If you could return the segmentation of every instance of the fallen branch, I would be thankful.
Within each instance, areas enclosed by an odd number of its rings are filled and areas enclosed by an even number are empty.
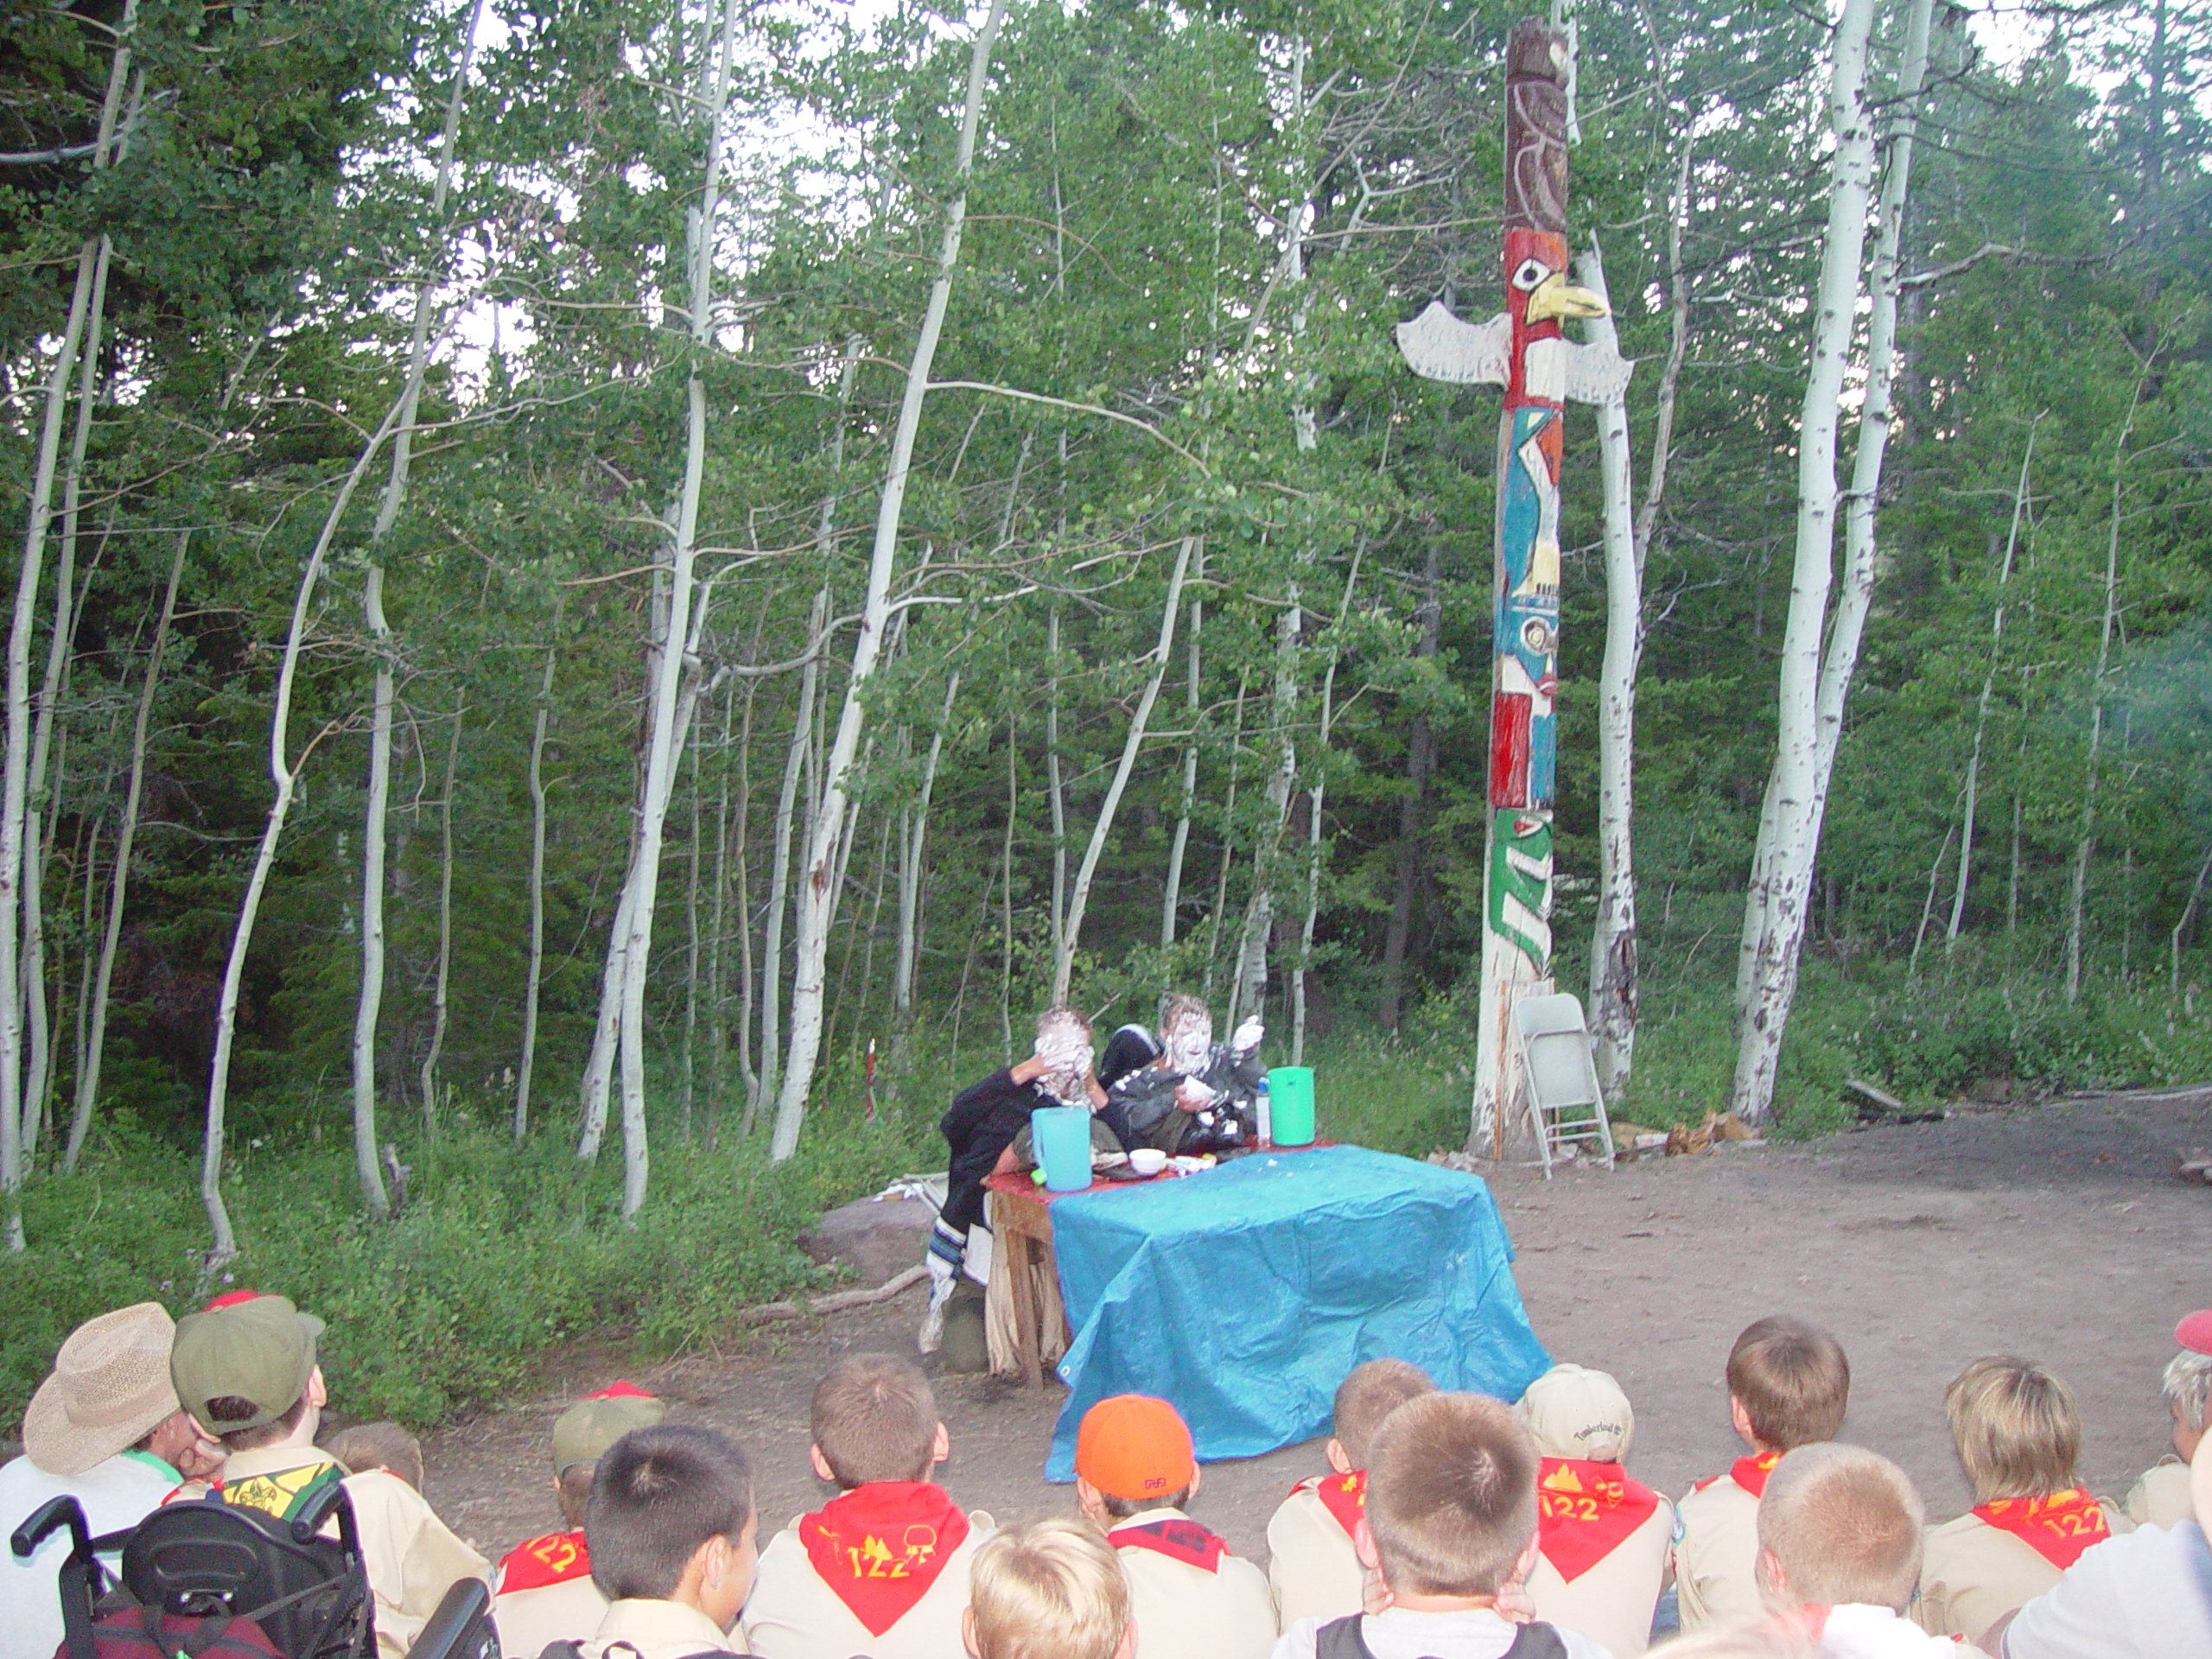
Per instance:
[[[924,1281],[927,1272],[925,1265],[918,1262],[880,1287],[848,1290],[804,1300],[773,1302],[743,1310],[735,1316],[736,1324],[756,1325],[812,1317],[886,1302]]]

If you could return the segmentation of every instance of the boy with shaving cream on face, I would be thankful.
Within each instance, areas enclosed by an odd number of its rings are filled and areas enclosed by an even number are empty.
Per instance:
[[[1623,1465],[1634,1430],[1633,1411],[1614,1377],[1602,1371],[1560,1363],[1530,1385],[1516,1409],[1537,1445],[1539,1553],[1526,1583],[1538,1619],[1592,1637],[1618,1659],[1630,1659],[1646,1649],[1656,1605],[1665,1579],[1675,1516],[1672,1504],[1627,1475]]]
[[[1077,1106],[1096,1112],[1106,1101],[1092,1071],[1091,1031],[1087,1019],[1071,1007],[1054,1007],[1038,1016],[1033,1056],[993,1073],[957,1095],[939,1126],[949,1147],[948,1193],[930,1238],[925,1256],[931,1291],[918,1340],[921,1352],[936,1352],[942,1341],[945,1308],[965,1264],[970,1230],[984,1226],[986,1178],[1014,1166],[1014,1141],[1039,1107]]]
[[[1332,1436],[1325,1450],[1332,1472],[1301,1481],[1279,1507],[1268,1523],[1269,1579],[1284,1629],[1303,1618],[1333,1619],[1362,1611],[1366,1571],[1357,1558],[1352,1540],[1364,1508],[1367,1454],[1373,1436],[1393,1410],[1409,1399],[1434,1391],[1434,1382],[1423,1370],[1400,1359],[1378,1359],[1362,1364],[1348,1374],[1333,1396]]]
[[[812,1395],[810,1460],[817,1474],[841,1487],[841,1496],[794,1522],[766,1545],[743,1621],[750,1651],[764,1659],[844,1659],[861,1653],[876,1659],[936,1659],[961,1651],[963,1611],[968,1602],[971,1559],[995,1529],[988,1513],[963,1514],[930,1475],[949,1456],[949,1438],[923,1373],[907,1360],[863,1354],[842,1361],[823,1377]]]
[[[1200,998],[1174,993],[1164,999],[1160,1025],[1160,1052],[1152,1063],[1120,1077],[1112,1089],[1105,1117],[1128,1147],[1148,1146],[1174,1154],[1219,1154],[1249,1149],[1256,1141],[1255,1094],[1264,1072],[1255,1057],[1265,1032],[1258,1020],[1246,1020],[1226,1045],[1214,1042],[1211,1014]]]
[[[1263,1659],[1275,1641],[1278,1618],[1266,1577],[1255,1564],[1230,1554],[1224,1540],[1186,1515],[1184,1507],[1199,1488],[1200,1473],[1188,1427],[1170,1402],[1149,1396],[1126,1394],[1101,1401],[1086,1413],[1079,1427],[1075,1456],[1077,1499],[1084,1517],[1105,1533],[1126,1574],[1137,1632],[1135,1659]]]
[[[1768,1475],[1790,1449],[1834,1439],[1846,1414],[1851,1372],[1843,1349],[1829,1334],[1790,1317],[1772,1316],[1755,1321],[1739,1334],[1728,1357],[1726,1374],[1733,1426],[1751,1451],[1726,1474],[1700,1482],[1679,1503],[1674,1556],[1682,1632],[1754,1616],[1761,1607],[1755,1573],[1758,1550],[1757,1516]]]
[[[1985,1633],[2029,1600],[2047,1592],[2087,1549],[2131,1525],[2074,1483],[2082,1426],[2071,1394],[2054,1374],[2030,1361],[1998,1356],[1972,1362],[1946,1389],[1945,1406],[1959,1459],[1978,1500],[1970,1512],[1928,1531],[1919,1586],[1910,1617],[1927,1631],[1980,1643]]]

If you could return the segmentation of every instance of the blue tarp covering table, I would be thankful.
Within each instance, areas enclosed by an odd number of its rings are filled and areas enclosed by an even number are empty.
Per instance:
[[[1047,1478],[1072,1480],[1075,1430],[1090,1406],[1116,1393],[1141,1392],[1171,1400],[1191,1425],[1201,1460],[1257,1455],[1327,1432],[1336,1387],[1357,1363],[1387,1356],[1419,1363],[1442,1386],[1515,1400],[1550,1363],[1529,1325],[1510,1272],[1512,1249],[1484,1182],[1474,1176],[1355,1147],[1253,1155],[1192,1177],[1065,1197],[1050,1206],[1058,1275],[1073,1341],[1058,1371],[1071,1391],[1055,1428]]]

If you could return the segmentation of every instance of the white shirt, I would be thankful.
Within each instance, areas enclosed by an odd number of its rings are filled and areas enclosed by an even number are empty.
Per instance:
[[[2021,1607],[2003,1638],[2004,1659],[2212,1659],[2212,1554],[2196,1522],[2188,1520],[2171,1529],[2143,1527],[2092,1546],[2062,1576],[2057,1586]]]
[[[1931,1635],[1891,1607],[1863,1604],[1841,1604],[1829,1609],[1820,1637],[1820,1650],[1826,1659],[1957,1659],[1962,1649],[1952,1637]]]
[[[1379,1615],[1364,1616],[1359,1631],[1374,1659],[1499,1659],[1514,1643],[1521,1627],[1486,1608],[1446,1612],[1410,1611],[1394,1607]],[[1269,1659],[1314,1659],[1318,1630],[1325,1621],[1309,1618],[1297,1621],[1277,1642]],[[1605,1648],[1580,1632],[1559,1630],[1569,1659],[1612,1659]]]
[[[7,1536],[52,1497],[68,1494],[78,1497],[93,1536],[130,1529],[179,1485],[180,1475],[160,1459],[144,1452],[124,1451],[75,1476],[58,1476],[38,1467],[26,1455],[0,1466],[0,1605],[7,1612],[0,1620],[0,1659],[53,1659],[63,1634],[57,1581],[58,1570],[72,1548],[67,1529],[49,1535],[28,1562],[18,1561],[6,1544]]]

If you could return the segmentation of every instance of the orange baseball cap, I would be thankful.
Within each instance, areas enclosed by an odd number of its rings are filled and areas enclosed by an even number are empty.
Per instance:
[[[1086,1413],[1079,1427],[1074,1460],[1077,1473],[1105,1496],[1128,1500],[1163,1499],[1184,1491],[1193,1481],[1196,1467],[1192,1439],[1188,1427],[1173,1406],[1162,1399],[1128,1393],[1099,1402]]]

